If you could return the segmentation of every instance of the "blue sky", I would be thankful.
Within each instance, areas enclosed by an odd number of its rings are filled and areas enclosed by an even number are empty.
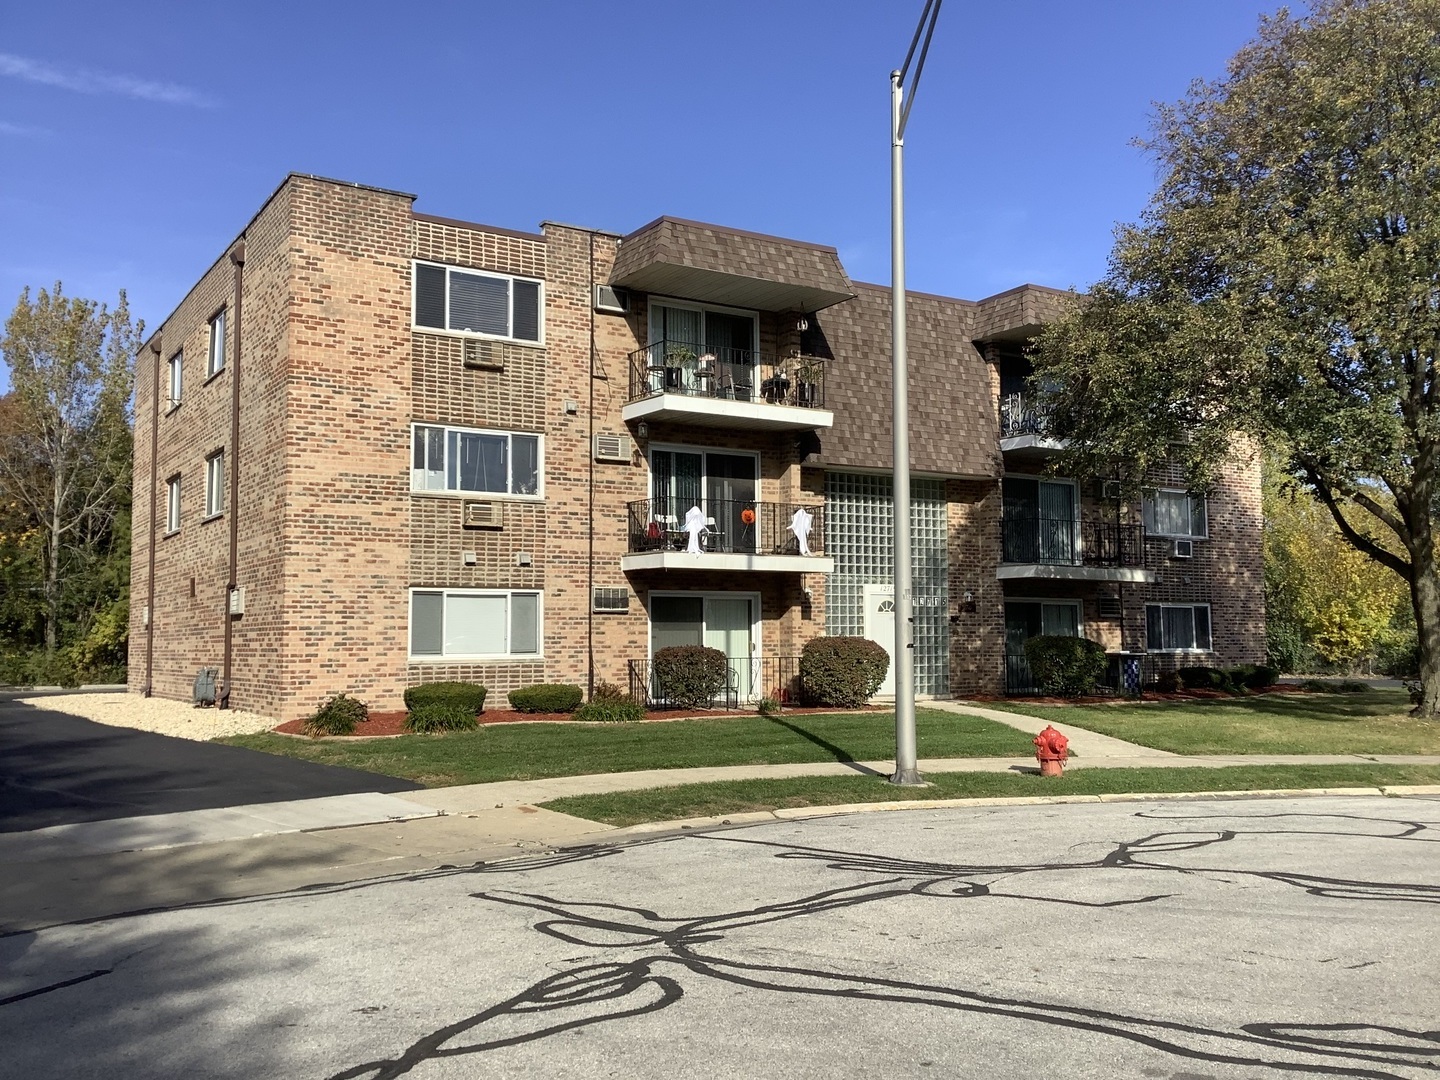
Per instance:
[[[902,61],[923,0],[635,0],[622,4],[558,0],[327,4],[257,0],[244,4],[10,4],[0,36],[0,310],[7,315],[23,287],[63,282],[67,293],[109,300],[125,287],[135,314],[155,326],[291,170],[410,191],[421,211],[527,230],[548,219],[626,232],[664,213],[836,245],[853,279],[889,282],[888,72]],[[1252,0],[947,0],[906,136],[907,282],[912,289],[977,299],[1024,282],[1084,287],[1103,274],[1115,222],[1136,219],[1156,181],[1153,164],[1129,141],[1147,131],[1153,102],[1178,99],[1193,78],[1214,78],[1272,5]]]

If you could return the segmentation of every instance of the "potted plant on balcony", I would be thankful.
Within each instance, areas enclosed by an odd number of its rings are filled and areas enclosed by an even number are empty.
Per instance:
[[[808,356],[797,357],[795,373],[796,381],[796,404],[803,407],[816,407],[819,403],[819,382],[823,374],[823,361],[819,358]]]
[[[664,358],[664,390],[678,390],[682,385],[682,371],[688,367],[693,368],[697,358],[695,352],[688,347],[677,345],[666,347]]]

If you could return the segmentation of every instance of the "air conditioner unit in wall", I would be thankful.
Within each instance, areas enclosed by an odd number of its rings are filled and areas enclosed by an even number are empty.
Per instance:
[[[628,297],[624,292],[608,285],[598,284],[594,288],[594,307],[597,312],[606,314],[623,315],[628,311]]]
[[[593,589],[592,600],[592,610],[597,613],[629,613],[629,590],[623,587],[616,588],[606,587],[597,587]]]
[[[1193,541],[1188,539],[1177,539],[1173,541],[1172,557],[1178,559],[1188,559],[1193,558],[1194,552]]]
[[[468,369],[474,369],[504,371],[504,358],[503,347],[500,342],[475,339],[466,339],[463,346],[463,366]]]
[[[1118,619],[1122,617],[1122,606],[1119,596],[1098,596],[1097,601],[1097,609],[1099,617],[1103,619]]]
[[[628,435],[603,433],[595,435],[593,453],[595,460],[605,462],[630,463],[632,455],[632,442]]]
[[[463,511],[463,526],[469,528],[503,528],[504,523],[503,504],[498,502],[484,501],[465,501]]]

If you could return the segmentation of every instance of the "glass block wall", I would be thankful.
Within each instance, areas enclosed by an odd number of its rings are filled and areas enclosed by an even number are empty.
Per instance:
[[[893,490],[890,476],[834,473],[826,475],[826,553],[834,557],[836,568],[826,584],[826,632],[830,635],[864,636],[863,585],[893,583]],[[911,513],[915,630],[915,673],[917,694],[948,694],[948,571],[947,510],[942,481],[911,479]]]

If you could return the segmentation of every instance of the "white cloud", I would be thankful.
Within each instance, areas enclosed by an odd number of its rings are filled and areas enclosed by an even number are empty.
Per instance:
[[[34,83],[82,93],[125,96],[156,103],[209,107],[214,103],[195,90],[175,84],[145,80],[126,75],[99,72],[83,68],[62,69],[46,63],[7,53],[0,53],[0,74]]]
[[[51,136],[52,132],[47,129],[0,120],[0,136],[45,138]]]

